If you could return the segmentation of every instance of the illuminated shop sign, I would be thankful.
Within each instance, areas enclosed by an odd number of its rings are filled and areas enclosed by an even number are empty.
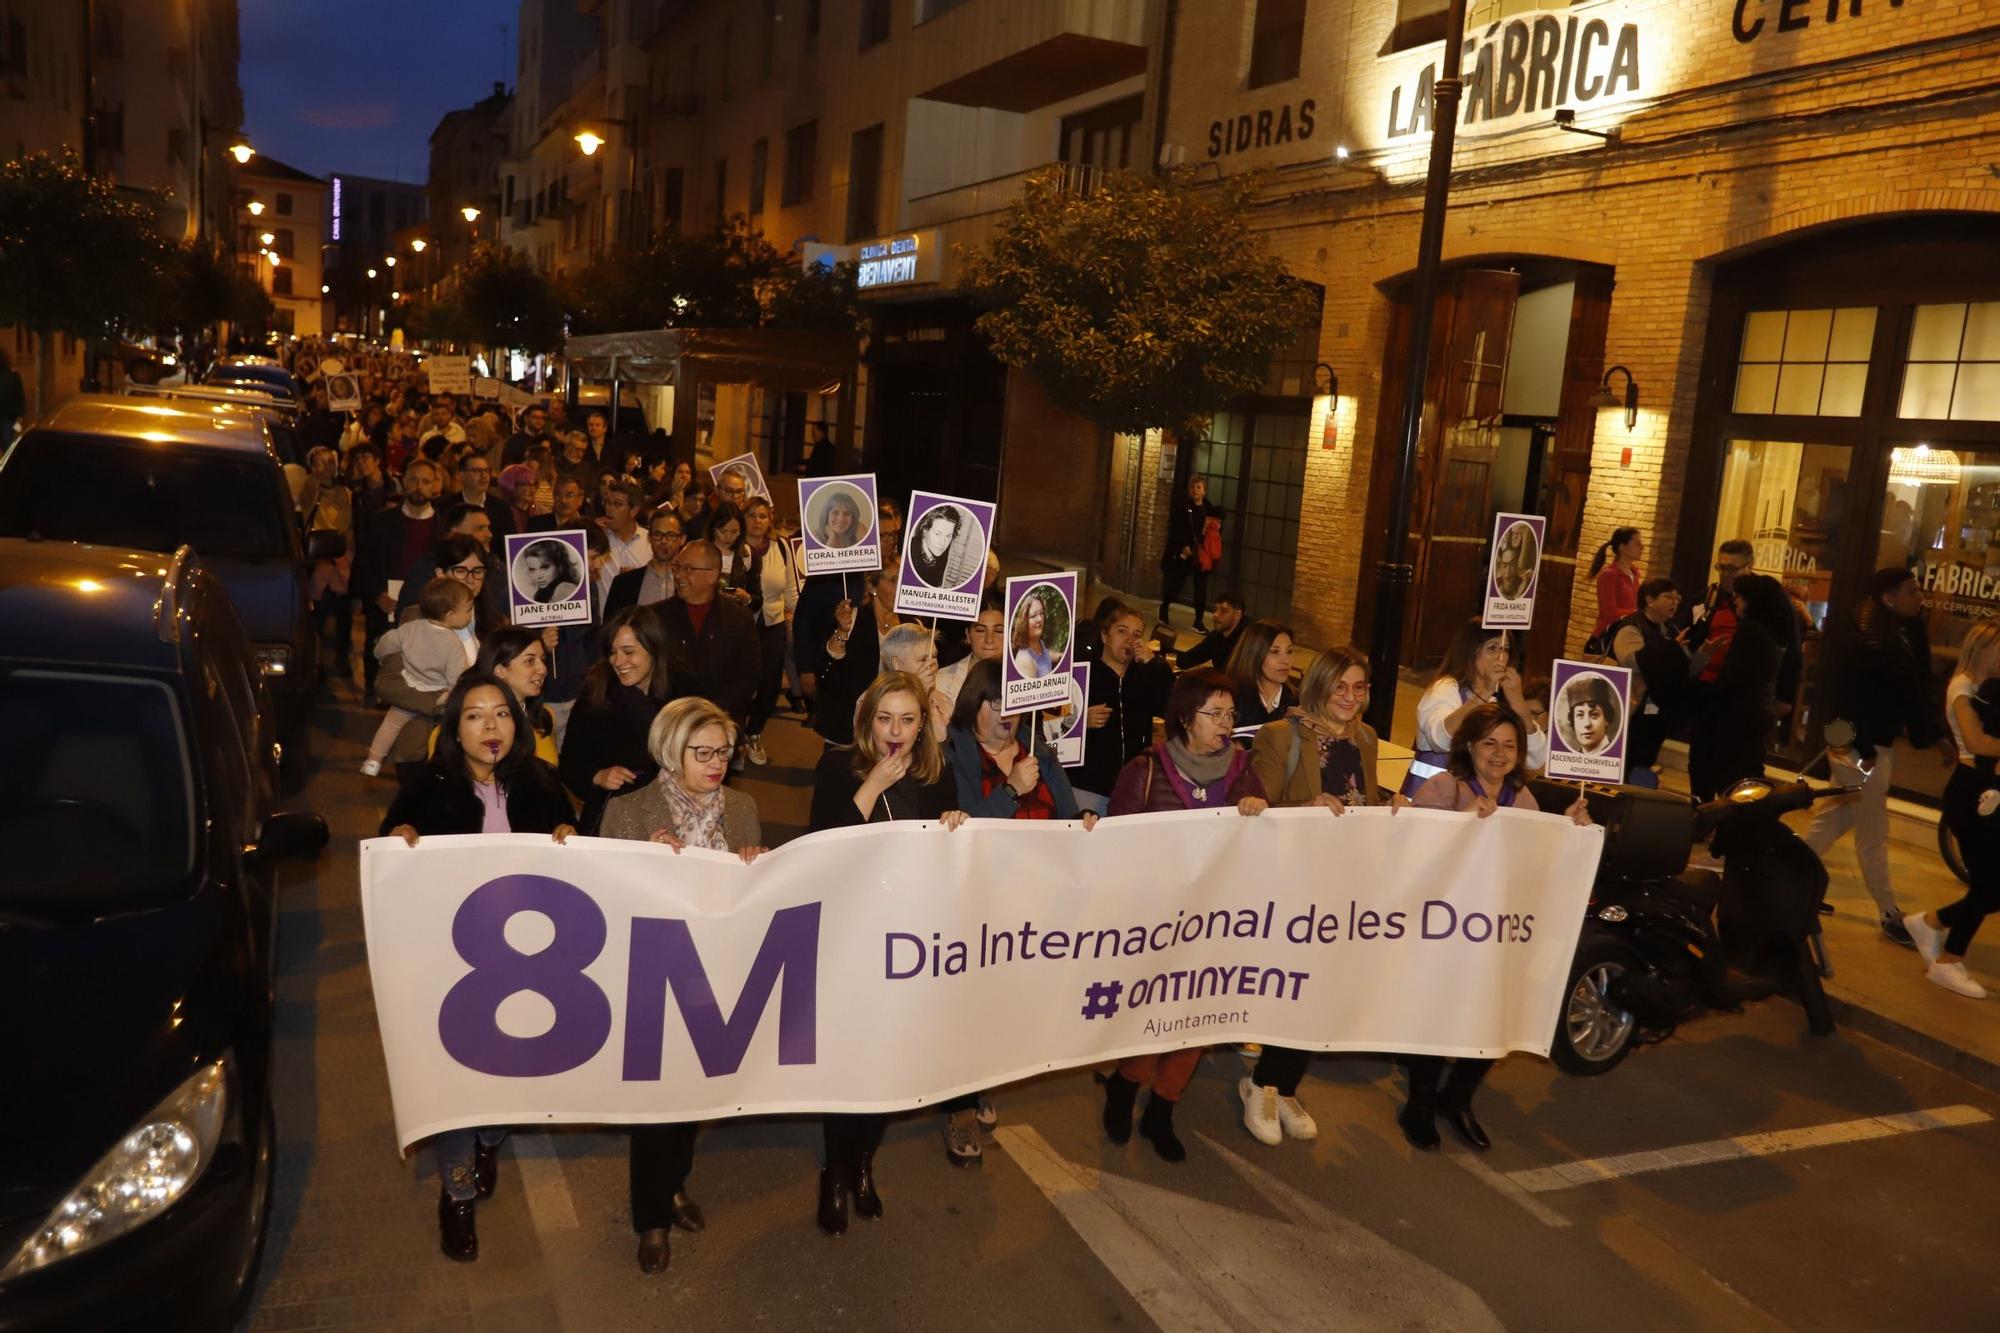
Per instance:
[[[938,281],[941,252],[935,230],[918,233],[902,234],[861,245],[856,252],[857,270],[857,286],[862,289],[883,288]]]
[[[1588,111],[1632,100],[1646,93],[1644,49],[1641,25],[1555,9],[1521,14],[1466,35],[1463,53],[1464,88],[1459,134],[1470,137],[1548,122],[1557,109]],[[1432,91],[1438,73],[1435,59],[1412,71],[1389,89],[1386,134],[1391,141],[1431,130]]]
[[[331,213],[330,240],[338,241],[342,239],[343,183],[341,176],[336,175],[331,178]]]

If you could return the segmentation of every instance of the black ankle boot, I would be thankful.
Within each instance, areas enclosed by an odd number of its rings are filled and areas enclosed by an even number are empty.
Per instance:
[[[1476,1151],[1484,1152],[1490,1149],[1492,1142],[1473,1113],[1468,1099],[1462,1103],[1447,1100],[1440,1107],[1440,1114],[1466,1144]]]
[[[1398,1123],[1407,1141],[1414,1147],[1422,1151],[1437,1151],[1441,1141],[1435,1125],[1436,1102],[1434,1094],[1413,1089],[1409,1100],[1398,1116]]]
[[[884,1212],[882,1200],[877,1189],[873,1169],[875,1153],[871,1151],[861,1155],[854,1183],[853,1212],[859,1217],[871,1221],[880,1219]]]
[[[470,1262],[478,1258],[478,1244],[475,1219],[475,1203],[471,1200],[457,1201],[441,1189],[439,1208],[440,1247],[443,1254],[454,1261]]]
[[[489,1146],[475,1138],[473,1158],[476,1196],[481,1199],[491,1198],[497,1182],[497,1157],[498,1145]]]
[[[821,1171],[817,1219],[820,1229],[831,1237],[845,1234],[848,1223],[850,1191],[844,1168],[828,1166]]]
[[[1129,1142],[1132,1132],[1132,1113],[1139,1085],[1114,1071],[1105,1081],[1106,1102],[1103,1113],[1103,1124],[1106,1135],[1113,1142],[1121,1145]]]
[[[1156,1092],[1149,1097],[1139,1125],[1139,1133],[1151,1142],[1160,1158],[1171,1163],[1185,1162],[1186,1149],[1175,1133],[1172,1121],[1175,1104],[1163,1098]]]

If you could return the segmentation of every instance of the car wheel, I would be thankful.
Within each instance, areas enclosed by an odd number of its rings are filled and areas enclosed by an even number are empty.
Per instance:
[[[1551,1046],[1551,1060],[1566,1073],[1586,1077],[1601,1075],[1616,1067],[1632,1049],[1638,1026],[1635,1016],[1615,1003],[1610,992],[1619,978],[1642,967],[1638,954],[1623,942],[1615,939],[1585,940],[1572,964],[1568,993]]]
[[[232,1304],[228,1319],[230,1327],[240,1325],[256,1293],[256,1279],[267,1239],[275,1185],[276,1128],[274,1108],[267,1091],[263,1117],[264,1124],[258,1154],[254,1165],[252,1236],[251,1242],[245,1251],[237,1278],[237,1294]]]

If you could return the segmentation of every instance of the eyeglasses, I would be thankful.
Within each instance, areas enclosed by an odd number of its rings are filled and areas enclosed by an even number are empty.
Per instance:
[[[1210,719],[1214,722],[1227,726],[1233,726],[1238,716],[1235,709],[1205,709],[1198,710],[1196,715]]]
[[[483,564],[475,565],[460,564],[448,567],[446,572],[455,577],[462,579],[479,579],[484,577],[486,570]]]
[[[692,757],[697,763],[706,764],[718,761],[729,761],[733,756],[734,746],[691,746],[686,747],[685,753]]]
[[[668,569],[676,574],[685,575],[695,573],[710,573],[719,574],[719,566],[702,565],[698,566],[688,564],[684,562],[674,562],[669,564]]]
[[[1719,572],[1729,574],[1740,573],[1750,568],[1750,564],[1725,561],[1717,561],[1713,567]]]
[[[1369,696],[1371,692],[1371,685],[1368,681],[1350,684],[1344,682],[1338,683],[1333,686],[1331,693],[1336,697],[1360,698]]]

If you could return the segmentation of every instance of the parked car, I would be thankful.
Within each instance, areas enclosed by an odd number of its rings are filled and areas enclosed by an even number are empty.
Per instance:
[[[281,397],[264,385],[126,385],[125,396],[226,404],[258,411],[264,415],[271,429],[274,447],[282,463],[304,466],[306,449],[298,430],[299,404]]]
[[[0,1329],[226,1328],[251,1287],[270,1206],[275,1144],[270,1088],[277,911],[273,867],[280,858],[318,854],[327,830],[318,814],[272,812],[276,758],[258,736],[263,690],[230,595],[197,555],[0,538],[0,764],[9,795],[0,806],[0,1006],[7,1015],[9,1081],[0,1146]]]
[[[0,535],[77,542],[166,553],[191,544],[234,599],[274,706],[273,731],[284,747],[287,777],[302,780],[309,746],[308,715],[319,684],[319,640],[311,625],[307,593],[309,560],[338,556],[339,534],[315,534],[308,543],[299,530],[291,495],[267,422],[253,410],[108,395],[78,395],[32,425],[0,460]]]
[[[204,382],[211,385],[229,385],[233,384],[262,386],[290,401],[297,402],[301,397],[299,384],[281,364],[266,358],[234,357],[219,363],[209,369]]]

